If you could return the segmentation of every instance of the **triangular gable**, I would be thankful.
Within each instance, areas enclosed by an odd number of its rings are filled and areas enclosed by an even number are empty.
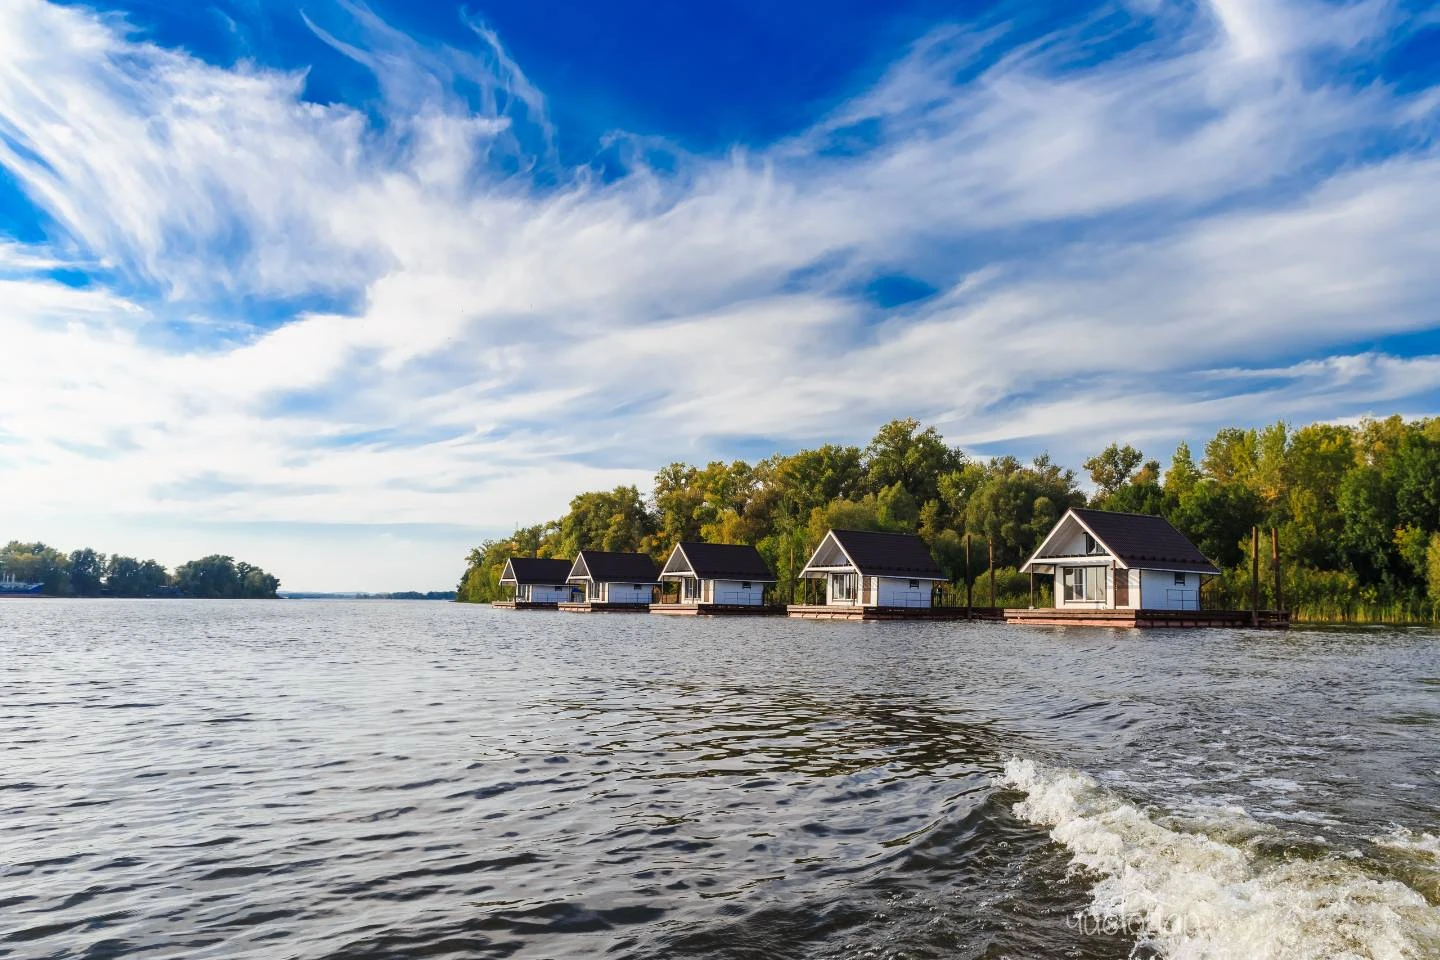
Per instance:
[[[512,564],[509,558],[507,559],[503,568],[501,576],[498,582],[500,584],[515,584],[517,583]]]
[[[832,531],[828,531],[816,549],[802,572],[818,568],[847,567],[857,570],[856,565]]]
[[[694,575],[693,567],[684,553],[682,546],[677,543],[661,572],[661,577]]]
[[[590,571],[584,560],[583,553],[579,553],[576,557],[568,576],[566,580],[591,579]]]
[[[1128,569],[1128,567],[1104,541],[1071,509],[1066,512],[1018,572],[1027,573],[1032,564],[1049,556],[1046,552],[1051,543],[1067,530],[1067,523],[1072,523],[1082,532],[1089,534],[1104,551],[1105,555],[1111,558],[1120,569]]]

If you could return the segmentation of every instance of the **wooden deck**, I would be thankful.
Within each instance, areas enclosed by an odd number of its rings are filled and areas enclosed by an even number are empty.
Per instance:
[[[610,603],[594,601],[582,601],[578,602],[562,602],[557,604],[557,609],[563,612],[582,613],[646,613],[650,611],[651,605],[647,603]]]
[[[745,604],[691,603],[660,603],[650,605],[650,613],[673,616],[766,616],[783,615],[786,611],[784,606]]]
[[[1204,610],[1072,610],[1011,608],[1004,611],[1004,618],[1007,623],[1041,626],[1089,626],[1119,628],[1241,628],[1284,629],[1289,626],[1289,613],[1284,611]]]
[[[895,607],[873,606],[866,607],[809,605],[791,605],[786,608],[787,615],[792,618],[822,620],[901,620],[956,621],[973,620],[1004,621],[1006,612],[1001,608],[973,607]]]
[[[557,610],[558,602],[547,602],[493,601],[490,605],[496,609],[519,610]]]

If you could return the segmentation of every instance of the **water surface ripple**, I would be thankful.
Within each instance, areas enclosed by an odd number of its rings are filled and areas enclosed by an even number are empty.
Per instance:
[[[0,957],[373,958],[446,957],[1182,957],[1440,957],[1440,637],[1426,630],[1123,632],[930,623],[840,623],[515,613],[438,602],[0,601]]]

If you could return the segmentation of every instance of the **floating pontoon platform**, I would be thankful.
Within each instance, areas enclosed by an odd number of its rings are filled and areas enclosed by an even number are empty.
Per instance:
[[[1284,629],[1290,625],[1289,611],[1108,609],[1102,610],[1071,610],[1036,608],[1013,608],[1004,610],[1004,618],[1007,623],[1037,626],[1090,626],[1120,628],[1251,628]]]
[[[650,611],[652,605],[648,603],[614,603],[595,601],[581,601],[577,602],[561,602],[556,605],[558,610],[563,612],[584,613],[645,613]]]
[[[869,606],[791,605],[785,609],[789,618],[824,620],[904,620],[950,621],[978,620],[997,621],[1003,620],[1006,611],[1000,608]]]
[[[706,603],[659,603],[650,605],[650,613],[672,616],[763,616],[785,615],[786,607],[771,605]]]

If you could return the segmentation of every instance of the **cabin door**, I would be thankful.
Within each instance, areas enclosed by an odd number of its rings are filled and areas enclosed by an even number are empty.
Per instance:
[[[1127,607],[1130,605],[1129,596],[1129,571],[1117,568],[1112,569],[1113,577],[1113,599],[1115,608]]]

